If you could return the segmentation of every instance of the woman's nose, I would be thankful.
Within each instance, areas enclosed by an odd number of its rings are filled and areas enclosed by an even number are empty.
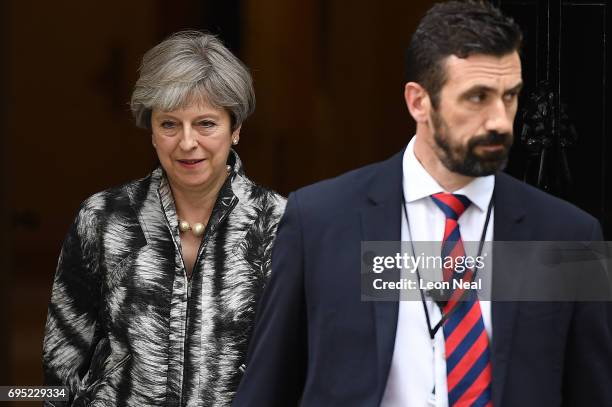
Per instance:
[[[180,147],[184,150],[190,150],[196,147],[197,143],[195,131],[188,124],[183,127],[182,135],[180,143]]]

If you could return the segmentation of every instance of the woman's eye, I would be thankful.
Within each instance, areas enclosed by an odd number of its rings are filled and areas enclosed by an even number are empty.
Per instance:
[[[161,127],[164,129],[171,129],[175,127],[175,124],[173,122],[169,121],[164,121],[161,123]]]
[[[208,128],[212,127],[216,124],[212,121],[208,120],[204,120],[199,122],[198,121],[197,125],[201,127]]]

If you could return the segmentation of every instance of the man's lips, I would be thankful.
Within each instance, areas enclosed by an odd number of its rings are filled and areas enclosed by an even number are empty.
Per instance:
[[[501,143],[499,144],[491,144],[479,145],[475,147],[474,152],[482,158],[493,158],[497,159],[507,154],[508,148],[505,144]]]
[[[485,149],[495,149],[504,148],[506,147],[505,144],[501,143],[497,144],[482,144],[475,146]]]

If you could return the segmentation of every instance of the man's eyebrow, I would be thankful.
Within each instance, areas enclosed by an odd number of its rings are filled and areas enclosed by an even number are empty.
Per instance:
[[[520,82],[512,88],[506,91],[505,93],[519,93],[521,90],[523,86],[523,82],[522,81]]]
[[[469,95],[477,93],[485,93],[494,92],[495,90],[494,88],[489,86],[483,85],[474,85],[466,90],[461,94],[462,96]]]
[[[496,88],[484,85],[476,85],[462,92],[462,96],[468,95],[476,93],[488,93],[497,91]],[[523,86],[523,82],[519,82],[519,83],[510,89],[505,91],[504,93],[512,93],[517,92],[515,93],[519,93]]]

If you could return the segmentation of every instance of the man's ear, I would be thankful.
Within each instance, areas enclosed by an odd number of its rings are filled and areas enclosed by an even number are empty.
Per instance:
[[[422,86],[415,82],[408,82],[405,86],[404,95],[405,101],[409,111],[412,116],[417,123],[427,123],[430,116],[431,102],[427,91]]]

